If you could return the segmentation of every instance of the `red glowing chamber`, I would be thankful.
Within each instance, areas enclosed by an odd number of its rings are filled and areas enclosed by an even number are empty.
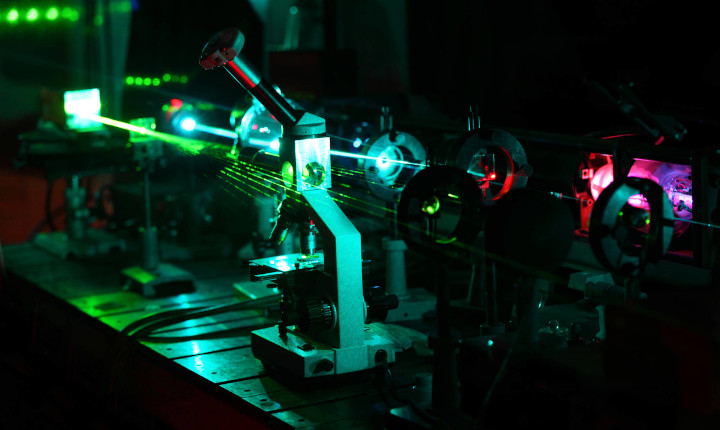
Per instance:
[[[642,159],[635,159],[628,173],[628,177],[634,177],[650,179],[661,186],[667,195],[673,207],[674,221],[674,238],[679,238],[687,231],[693,218],[692,169],[689,165]],[[581,180],[575,190],[575,197],[581,200],[581,231],[587,230],[593,205],[603,190],[614,180],[612,156],[592,153],[588,155],[586,163],[580,167],[579,175]],[[628,202],[631,206],[647,209],[647,203],[642,195],[630,196]]]

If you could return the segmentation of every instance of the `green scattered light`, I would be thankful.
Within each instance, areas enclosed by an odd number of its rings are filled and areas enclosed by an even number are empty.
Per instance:
[[[96,15],[94,18],[93,22],[95,26],[102,26],[103,22],[103,17],[100,15]]]
[[[173,145],[177,148],[191,155],[197,155],[201,151],[215,144],[199,140],[186,138],[166,133],[159,132],[108,118],[95,115],[87,115],[87,119],[105,124],[111,126],[151,136],[158,139]]]
[[[172,75],[171,77],[171,81],[173,82],[177,82],[179,81],[179,77],[176,75]]]
[[[46,13],[46,18],[51,21],[57,19],[59,15],[59,11],[56,7],[52,7],[48,9]]]
[[[76,10],[71,10],[70,16],[68,18],[69,20],[74,22],[79,20],[79,12]]]
[[[159,86],[160,84],[160,79],[158,78],[153,78],[152,83],[153,86]]]
[[[180,83],[185,84],[188,82],[188,77],[186,75],[182,75],[180,78]]]
[[[129,77],[126,77],[125,81],[127,85],[133,85],[134,81],[134,78],[131,76],[127,76]]]
[[[9,11],[7,15],[7,21],[11,23],[14,23],[18,21],[19,17],[19,12],[15,9],[13,9]]]
[[[169,73],[165,73],[162,77],[163,81],[165,82],[169,82],[171,79],[171,75]]]

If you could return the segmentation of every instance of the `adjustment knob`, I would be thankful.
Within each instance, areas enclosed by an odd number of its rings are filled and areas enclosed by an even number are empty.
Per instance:
[[[325,298],[312,298],[306,300],[301,307],[297,326],[302,332],[306,332],[312,329],[324,329],[331,328],[334,324],[334,315],[332,306]]]
[[[393,294],[385,294],[384,290],[377,286],[373,286],[365,290],[366,312],[366,316],[365,323],[369,323],[375,321],[384,321],[387,317],[388,311],[399,307],[399,300],[397,296]]]

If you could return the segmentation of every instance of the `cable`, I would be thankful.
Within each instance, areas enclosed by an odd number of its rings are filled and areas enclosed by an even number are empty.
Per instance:
[[[247,332],[255,329],[267,327],[267,323],[260,324],[254,324],[246,326],[220,330],[200,334],[183,336],[134,336],[132,337],[144,342],[163,343],[175,343],[179,342],[203,340],[224,338],[239,335],[247,334]]]
[[[257,299],[244,301],[237,303],[214,306],[208,306],[185,309],[179,309],[167,311],[149,316],[136,321],[126,327],[120,332],[134,338],[148,338],[155,331],[161,328],[187,321],[227,312],[252,308],[269,306],[278,300],[278,295],[273,295]]]

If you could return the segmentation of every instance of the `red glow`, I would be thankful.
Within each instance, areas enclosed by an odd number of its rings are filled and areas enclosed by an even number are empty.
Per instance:
[[[251,130],[256,130],[258,129],[258,125],[257,124],[253,124],[251,128],[253,129]]]
[[[228,61],[225,66],[231,73],[240,83],[244,88],[249,89],[253,88],[258,84],[255,82],[253,82],[252,77],[247,74],[233,61]]]
[[[489,178],[490,180],[494,180],[496,178],[496,174],[494,172],[490,174]]]
[[[174,98],[170,100],[170,103],[171,107],[175,108],[179,108],[183,106],[183,101],[179,99],[175,98]]]
[[[657,146],[663,143],[664,139],[664,136],[661,135],[654,143],[655,146]]]
[[[626,134],[622,134],[607,136],[602,137],[600,138],[604,140],[607,139],[611,139],[623,137],[635,136],[638,134],[633,133],[630,133]]]

